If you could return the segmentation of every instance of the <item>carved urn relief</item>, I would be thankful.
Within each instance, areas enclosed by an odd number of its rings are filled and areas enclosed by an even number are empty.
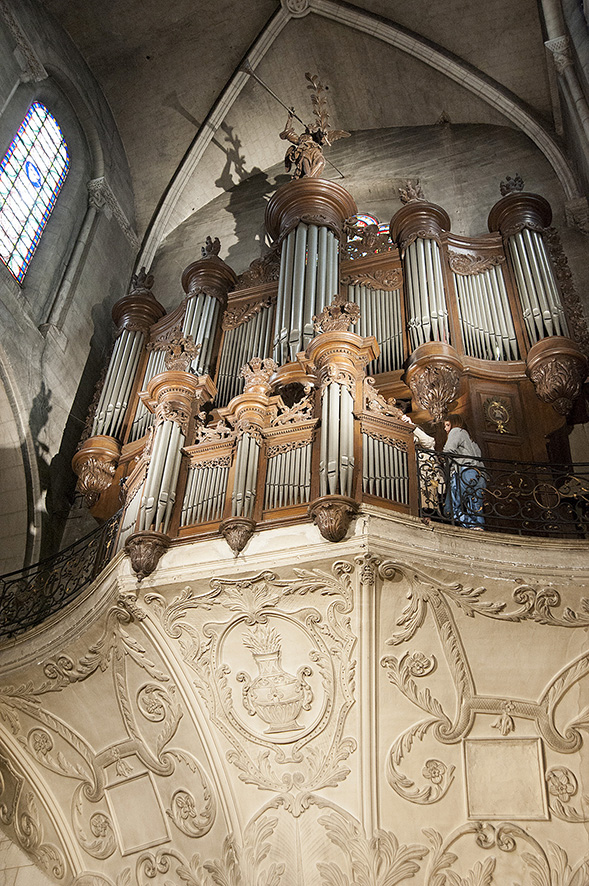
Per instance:
[[[302,710],[309,710],[313,699],[313,691],[305,679],[313,674],[309,666],[299,667],[296,677],[284,671],[281,664],[281,652],[280,637],[274,629],[267,625],[258,625],[244,635],[244,645],[250,649],[258,670],[258,675],[253,679],[245,672],[240,672],[236,677],[243,685],[242,696],[245,709],[251,716],[258,715],[268,726],[264,733],[269,734],[300,730],[305,728],[296,721]]]

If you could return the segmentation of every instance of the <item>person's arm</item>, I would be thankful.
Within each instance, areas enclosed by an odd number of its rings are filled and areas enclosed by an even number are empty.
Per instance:
[[[418,426],[415,426],[413,431],[414,437],[416,441],[422,448],[434,450],[435,446],[435,438],[426,433],[423,429]]]

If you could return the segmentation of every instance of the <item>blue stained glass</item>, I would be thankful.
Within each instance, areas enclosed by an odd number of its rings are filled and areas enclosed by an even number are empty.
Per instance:
[[[35,101],[29,109],[19,129],[0,164],[0,258],[20,283],[23,279],[69,169],[69,156],[66,144],[57,121],[41,103]]]

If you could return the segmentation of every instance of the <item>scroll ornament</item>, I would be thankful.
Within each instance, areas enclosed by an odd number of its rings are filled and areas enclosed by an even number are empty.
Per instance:
[[[375,386],[375,379],[371,377],[366,377],[363,382],[363,395],[364,409],[369,412],[374,412],[394,418],[399,419],[403,416],[403,412],[396,404],[395,398],[391,398],[387,400],[379,393]]]
[[[369,272],[355,271],[341,278],[341,282],[348,285],[358,285],[375,290],[386,291],[394,291],[400,289],[402,284],[402,272],[400,268],[385,268],[383,269],[374,269]]]
[[[489,256],[479,255],[472,253],[459,253],[452,250],[448,250],[448,260],[450,268],[454,273],[465,276],[472,275],[476,275],[486,271],[493,267],[505,262],[505,256],[500,254]]]

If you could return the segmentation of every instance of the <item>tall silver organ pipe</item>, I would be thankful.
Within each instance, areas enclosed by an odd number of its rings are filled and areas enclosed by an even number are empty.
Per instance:
[[[363,493],[372,495],[407,505],[409,503],[408,486],[409,479],[407,451],[395,445],[393,441],[387,442],[369,434],[363,433],[362,437],[363,457]]]
[[[295,361],[297,353],[306,348],[313,335],[312,318],[321,311],[326,304],[331,302],[338,291],[338,273],[339,263],[338,242],[334,233],[326,228],[301,223],[285,237],[282,248],[278,293],[274,347],[274,358],[278,364]]]
[[[185,443],[185,437],[178,423],[170,420],[164,420],[156,428],[150,462],[142,494],[139,511],[138,530],[153,529],[167,533],[174,503],[181,459],[181,450]]]
[[[149,410],[141,400],[138,405],[132,425],[129,437],[129,443],[141,438],[154,423],[155,417]],[[148,382],[156,375],[165,371],[165,351],[154,348],[150,350],[140,389],[142,391],[146,390]]]
[[[271,305],[263,304],[250,319],[238,326],[226,329],[220,361],[217,379],[217,387],[218,391],[216,402],[219,407],[226,406],[233,397],[242,392],[243,388],[243,380],[239,374],[241,367],[255,354],[264,357],[268,356],[270,351],[272,334],[272,322],[273,310]]]
[[[435,239],[423,239],[419,237],[406,248],[404,259],[408,310],[408,325],[411,345],[413,349],[429,341],[438,341],[449,342],[448,321],[448,312],[446,304],[439,244]]]
[[[266,475],[264,507],[267,510],[290,506],[309,502],[311,478],[311,442],[300,445],[294,445],[289,449],[269,456]]]
[[[353,330],[363,337],[374,335],[377,339],[380,349],[380,356],[367,367],[367,374],[377,374],[401,369],[404,361],[403,348],[403,325],[401,309],[401,294],[399,289],[389,291],[381,290],[358,284],[349,284],[348,289],[348,300],[360,306],[360,317]]]
[[[453,275],[465,351],[467,355],[481,359],[502,361],[519,359],[519,352],[514,324],[501,266],[494,266],[480,273],[467,275],[455,273]]]
[[[260,446],[255,436],[245,431],[238,441],[235,459],[235,472],[231,503],[231,516],[252,518],[256,496],[256,488],[259,460]]]
[[[552,269],[548,257],[545,244],[541,233],[525,228],[507,239],[508,246],[514,270],[524,320],[531,344],[549,336],[568,336],[568,330],[565,316]]]
[[[106,377],[95,415],[91,436],[106,435],[119,438],[121,433],[131,391],[140,359],[145,338],[145,332],[131,329],[123,328],[116,340]]]
[[[230,456],[220,458],[189,466],[180,522],[181,526],[220,520],[223,514],[229,470]]]
[[[201,290],[191,295],[187,300],[182,329],[183,336],[192,335],[194,341],[200,348],[198,355],[193,359],[189,367],[197,376],[211,374],[211,365],[218,321],[221,308],[218,299]]]
[[[322,419],[320,465],[319,469],[320,495],[337,494],[351,497],[354,465],[353,436],[354,416],[353,411],[354,401],[346,385],[331,381],[322,391]]]

